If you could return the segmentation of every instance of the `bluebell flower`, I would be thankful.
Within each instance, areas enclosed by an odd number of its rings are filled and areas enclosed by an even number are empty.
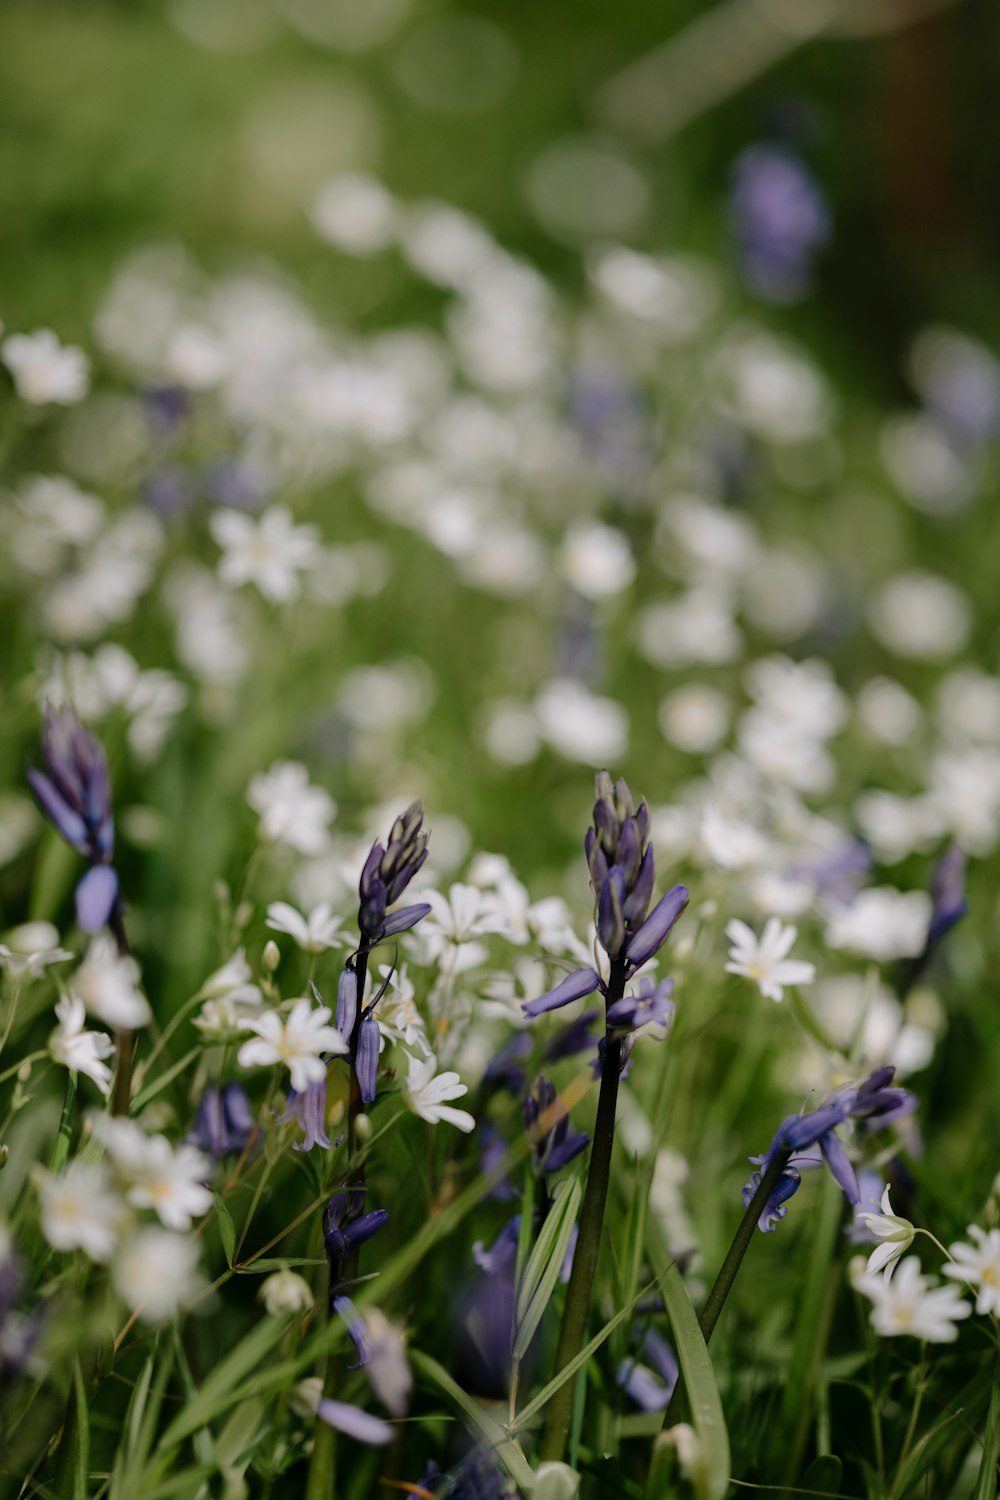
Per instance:
[[[952,844],[934,866],[930,881],[930,892],[932,900],[932,912],[928,930],[926,946],[929,950],[967,914],[968,906],[965,889],[966,855],[959,845]]]
[[[622,1362],[618,1368],[617,1383],[644,1412],[664,1411],[671,1401],[679,1376],[679,1367],[676,1357],[664,1338],[655,1329],[649,1328],[640,1336],[635,1356]],[[644,1357],[652,1368],[636,1362]]]
[[[595,902],[598,939],[612,963],[621,965],[626,981],[652,958],[665,941],[688,901],[688,890],[677,884],[649,911],[655,878],[653,845],[649,842],[650,818],[645,802],[636,807],[627,784],[621,779],[614,783],[604,770],[597,775],[593,821],[584,842]],[[533,1017],[561,1007],[598,990],[607,997],[607,986],[596,968],[577,969],[539,998],[522,1004],[525,1016]]]
[[[330,1141],[326,1133],[327,1081],[325,1077],[309,1084],[304,1091],[290,1089],[284,1113],[279,1123],[297,1122],[303,1133],[303,1140],[295,1143],[293,1149],[303,1152],[308,1152],[318,1145],[325,1150],[329,1148]]]
[[[637,992],[625,995],[607,1008],[607,1023],[612,1029],[624,1033],[633,1033],[644,1027],[649,1027],[650,1033],[664,1039],[676,1013],[672,997],[675,982],[668,978],[657,984],[647,978],[641,981]]]
[[[505,1158],[507,1151],[506,1143],[495,1126],[487,1122],[480,1126],[480,1169],[483,1174],[487,1173]],[[497,1201],[512,1201],[517,1195],[508,1178],[504,1176],[486,1196]]]
[[[385,1446],[394,1439],[395,1431],[391,1424],[355,1406],[323,1396],[316,1406],[316,1415],[330,1426],[362,1443],[372,1446]]]
[[[552,1083],[543,1076],[539,1076],[526,1099],[524,1107],[525,1129],[534,1142],[533,1160],[537,1172],[551,1173],[559,1171],[584,1150],[589,1142],[587,1132],[572,1132],[569,1113]]]
[[[423,808],[417,800],[395,820],[385,847],[378,841],[373,845],[362,871],[359,884],[359,927],[369,946],[385,938],[408,930],[430,911],[430,906],[424,902],[387,914],[387,909],[395,903],[426,860],[429,835],[423,828]]]
[[[108,923],[118,902],[118,877],[111,865],[114,843],[114,831],[107,764],[102,747],[94,735],[83,727],[72,707],[46,710],[42,734],[42,751],[48,774],[29,769],[28,779],[39,805],[66,842],[89,861],[90,868],[76,888],[77,920],[85,932],[96,932]]]
[[[729,205],[731,227],[738,246],[744,277],[753,291],[774,302],[790,302],[801,298],[808,290],[813,259],[829,238],[830,220],[824,197],[803,164],[785,148],[761,143],[742,152],[735,165]]]
[[[862,837],[848,841],[832,852],[794,865],[791,872],[794,879],[813,884],[818,893],[836,902],[849,904],[864,884],[871,870],[872,858],[869,844]]]
[[[583,1012],[571,1022],[561,1028],[549,1041],[544,1049],[544,1058],[549,1061],[577,1055],[581,1052],[592,1050],[596,1047],[597,1041],[591,1029],[595,1021],[599,1020],[600,1012],[596,1007]]]
[[[374,1237],[389,1220],[388,1211],[380,1209],[365,1212],[366,1191],[364,1186],[356,1185],[342,1188],[330,1198],[323,1216],[324,1243],[330,1268],[331,1287],[337,1282],[341,1263],[353,1248]]]
[[[204,1091],[200,1099],[193,1128],[188,1137],[188,1141],[220,1162],[229,1156],[241,1154],[246,1148],[254,1132],[255,1124],[251,1103],[243,1088],[235,1081],[220,1086],[211,1086]]]
[[[526,1076],[524,1068],[520,1065],[531,1052],[533,1046],[531,1037],[525,1030],[515,1034],[492,1058],[484,1072],[482,1082],[484,1086],[505,1089],[514,1094],[519,1094],[524,1086]]]
[[[364,1014],[359,1028],[355,1069],[362,1101],[367,1105],[375,1101],[377,1090],[377,1078],[380,1050],[380,1033],[377,1021],[370,1007]]]
[[[521,1215],[517,1214],[504,1225],[490,1247],[486,1248],[481,1240],[473,1244],[473,1258],[478,1266],[489,1276],[494,1276],[512,1266],[516,1257],[521,1224]]]
[[[353,1032],[357,1016],[358,996],[358,986],[357,973],[353,964],[348,962],[341,974],[338,983],[338,991],[335,1018],[335,1029],[349,1042]]]
[[[347,1296],[340,1295],[333,1298],[333,1308],[344,1323],[358,1356],[355,1364],[347,1367],[352,1370],[360,1368],[366,1364],[370,1356],[370,1342],[366,1323]]]

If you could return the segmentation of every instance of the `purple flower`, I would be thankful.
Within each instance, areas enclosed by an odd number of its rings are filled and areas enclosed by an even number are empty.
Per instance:
[[[370,1354],[370,1344],[367,1327],[364,1320],[358,1313],[350,1299],[345,1296],[338,1296],[333,1299],[333,1307],[346,1326],[348,1334],[355,1347],[358,1357],[357,1362],[348,1368],[353,1370],[364,1366],[368,1361]]]
[[[640,1339],[635,1357],[622,1362],[618,1369],[617,1383],[643,1411],[650,1412],[665,1410],[671,1400],[679,1375],[678,1361],[666,1341],[655,1329],[649,1328]],[[652,1368],[635,1363],[638,1358],[645,1358]]]
[[[377,1091],[377,1078],[380,1049],[380,1035],[378,1023],[370,1007],[363,1016],[358,1034],[357,1053],[355,1061],[355,1069],[362,1100],[366,1105],[374,1102]]]
[[[489,1063],[483,1075],[482,1084],[496,1088],[504,1088],[514,1094],[519,1094],[525,1083],[525,1073],[520,1064],[532,1051],[532,1040],[528,1032],[522,1031],[515,1034],[499,1051]]]
[[[96,932],[109,921],[118,900],[118,878],[110,863],[115,841],[107,763],[100,743],[81,723],[73,708],[46,709],[41,746],[47,774],[30,769],[27,778],[42,810],[68,844],[89,861],[91,868],[77,886],[76,902],[78,923],[87,932]]]
[[[573,1132],[568,1111],[552,1083],[543,1076],[539,1076],[526,1099],[524,1107],[525,1129],[534,1142],[533,1159],[536,1171],[550,1173],[558,1172],[586,1148],[590,1137],[584,1132]]]
[[[965,878],[966,854],[957,844],[952,844],[934,866],[930,881],[930,891],[932,899],[932,913],[927,936],[928,950],[957,924],[968,911],[968,903],[965,892]]]
[[[358,986],[357,973],[352,963],[348,962],[339,979],[335,1021],[336,1030],[349,1042],[352,1035],[357,1015],[358,997]]]
[[[669,978],[657,984],[648,978],[641,980],[638,993],[625,995],[607,1008],[607,1024],[617,1031],[631,1033],[648,1025],[652,1032],[664,1039],[675,1014],[675,1006],[672,1000],[674,981]]]
[[[473,1246],[473,1257],[477,1265],[489,1276],[494,1276],[512,1266],[516,1257],[521,1223],[521,1215],[517,1214],[504,1225],[491,1246],[487,1249],[482,1241],[475,1242]]]
[[[522,1002],[522,1009],[526,1017],[533,1018],[547,1011],[559,1008],[585,996],[599,988],[603,988],[599,974],[594,969],[581,969],[569,975],[555,987],[537,999],[529,1002]]]
[[[576,1055],[595,1048],[596,1040],[591,1031],[591,1027],[600,1014],[599,1009],[593,1008],[584,1012],[557,1032],[544,1049],[544,1058],[549,1061]]]
[[[331,1197],[324,1212],[323,1223],[325,1248],[330,1266],[331,1282],[335,1282],[339,1274],[339,1265],[352,1249],[374,1236],[388,1222],[389,1213],[382,1209],[364,1212],[366,1189],[362,1186],[345,1187]]]
[[[325,1130],[327,1102],[327,1081],[325,1077],[309,1084],[303,1092],[292,1088],[289,1093],[285,1111],[279,1122],[283,1124],[295,1120],[303,1131],[303,1141],[295,1143],[293,1149],[303,1152],[310,1152],[317,1144],[324,1150],[329,1148],[330,1142]]]
[[[830,223],[824,197],[803,165],[785,149],[770,145],[756,145],[743,152],[735,164],[730,200],[730,224],[739,249],[745,278],[753,291],[774,302],[793,302],[808,291],[812,259],[829,239]]]
[[[418,922],[431,908],[423,903],[402,909],[387,918],[387,908],[395,903],[426,860],[429,834],[423,830],[423,807],[417,800],[393,824],[386,847],[377,841],[372,847],[363,869],[359,885],[359,928],[370,946],[383,938],[407,930]]]
[[[231,1082],[220,1086],[212,1086],[206,1089],[200,1099],[193,1128],[187,1140],[217,1160],[242,1153],[253,1135],[255,1123],[249,1098],[239,1083]]]
[[[321,1398],[316,1409],[316,1415],[330,1426],[362,1443],[374,1446],[384,1446],[391,1442],[395,1434],[394,1428],[388,1423],[354,1406],[329,1398]]]

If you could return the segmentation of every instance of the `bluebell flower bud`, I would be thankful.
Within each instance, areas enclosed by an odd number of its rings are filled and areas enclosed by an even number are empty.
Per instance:
[[[417,922],[430,910],[429,906],[413,906],[386,919],[387,908],[395,903],[426,860],[429,834],[422,829],[423,810],[418,800],[394,821],[386,847],[376,841],[365,863],[359,883],[359,928],[370,943],[406,930]]]
[[[295,1143],[293,1149],[303,1152],[310,1152],[317,1144],[324,1150],[329,1148],[330,1141],[326,1133],[327,1080],[324,1078],[309,1084],[304,1091],[290,1090],[285,1111],[279,1123],[297,1122],[303,1131],[303,1141]]]
[[[619,866],[613,865],[599,893],[597,927],[599,941],[611,959],[617,958],[622,948],[625,938],[624,906],[626,891],[625,874]]]
[[[342,1037],[349,1041],[353,1031],[357,1015],[358,995],[358,987],[357,972],[352,964],[348,962],[339,979],[335,1020],[335,1027]]]
[[[193,1128],[186,1140],[217,1160],[243,1153],[256,1128],[251,1103],[243,1088],[235,1081],[220,1086],[212,1086],[206,1089],[200,1099]]]
[[[47,774],[30,769],[27,778],[41,808],[67,843],[88,860],[92,868],[78,886],[76,901],[78,922],[85,931],[96,932],[109,921],[118,899],[117,875],[109,868],[114,846],[114,832],[107,764],[99,741],[83,726],[72,708],[47,709],[42,734],[42,748]]]
[[[533,1159],[536,1171],[550,1173],[558,1172],[584,1150],[589,1142],[587,1132],[573,1132],[568,1111],[552,1083],[543,1076],[539,1075],[525,1101],[524,1114],[526,1131],[534,1141]]]
[[[378,1024],[372,1011],[368,1010],[363,1017],[359,1031],[355,1069],[362,1100],[366,1105],[374,1102],[377,1090],[377,1077],[380,1049],[380,1034]]]
[[[384,1210],[374,1210],[367,1213],[363,1212],[366,1194],[364,1187],[344,1187],[331,1197],[324,1212],[323,1222],[324,1240],[331,1271],[331,1277],[335,1278],[339,1271],[339,1262],[344,1259],[350,1250],[371,1238],[388,1222],[389,1214]]]
[[[601,985],[600,975],[593,969],[581,969],[569,975],[556,986],[537,999],[529,1002],[522,1002],[522,1011],[526,1017],[532,1018],[545,1012],[562,1007],[591,993]]]
[[[672,888],[657,904],[630,941],[625,954],[629,965],[633,969],[639,968],[651,958],[666,939],[689,900],[689,893],[686,887],[679,885]]]

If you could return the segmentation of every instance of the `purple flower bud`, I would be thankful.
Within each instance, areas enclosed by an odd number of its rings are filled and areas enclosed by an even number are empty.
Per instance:
[[[674,887],[664,895],[631,939],[626,952],[626,958],[630,967],[637,970],[652,957],[666,939],[689,900],[689,892],[682,884]]]
[[[616,862],[623,871],[626,886],[630,891],[637,876],[642,855],[638,831],[634,818],[629,818],[621,826]]]
[[[355,1069],[362,1100],[367,1105],[375,1101],[377,1089],[377,1077],[380,1048],[380,1034],[378,1024],[373,1013],[370,1009],[364,1014],[359,1031]]]
[[[927,948],[937,943],[968,912],[968,902],[965,895],[965,873],[966,857],[964,852],[958,845],[952,844],[935,866],[931,876],[930,889],[932,900],[932,913],[927,936]]]
[[[787,151],[771,145],[757,145],[745,151],[736,162],[730,205],[731,226],[740,251],[745,276],[753,291],[774,302],[791,302],[799,299],[808,289],[811,263],[816,252],[826,243],[830,230],[829,217],[823,196],[801,163]]]
[[[391,1442],[396,1430],[388,1423],[354,1406],[329,1398],[321,1398],[316,1409],[316,1415],[330,1426],[364,1444],[375,1446],[384,1446]]]
[[[539,1076],[525,1101],[524,1111],[526,1132],[534,1138],[533,1160],[537,1171],[551,1173],[558,1172],[586,1148],[590,1137],[584,1132],[572,1132],[568,1110],[551,1082],[543,1076]]]
[[[82,930],[88,933],[95,933],[104,927],[109,920],[118,897],[118,876],[110,865],[94,865],[78,883],[75,895],[77,921]]]
[[[513,1264],[516,1257],[522,1216],[518,1214],[508,1221],[489,1248],[485,1249],[482,1241],[477,1241],[473,1247],[473,1257],[477,1265],[489,1276],[495,1276]]]
[[[331,1278],[339,1274],[339,1263],[353,1247],[359,1245],[374,1236],[388,1222],[389,1214],[384,1209],[363,1213],[366,1194],[363,1187],[344,1187],[330,1198],[323,1216],[324,1241],[330,1265]]]
[[[349,1298],[342,1295],[333,1298],[333,1308],[341,1318],[347,1328],[348,1334],[355,1347],[358,1356],[357,1363],[347,1367],[352,1370],[360,1368],[367,1363],[370,1355],[370,1344],[367,1331],[367,1326]]]
[[[642,923],[646,915],[652,894],[655,876],[654,853],[653,847],[650,843],[646,848],[631,888],[624,904],[624,912],[626,923],[634,930]]]
[[[403,913],[385,920],[386,909],[397,900],[427,859],[428,834],[422,829],[423,809],[419,801],[413,803],[393,824],[386,848],[376,841],[366,861],[359,883],[359,925],[363,934],[371,941],[403,931],[414,925],[429,908],[408,907],[409,918],[402,920]]]
[[[431,911],[430,903],[420,903],[401,908],[387,917],[382,924],[380,936],[385,937],[396,935],[410,929],[420,921]]]
[[[483,1075],[483,1085],[506,1088],[515,1095],[519,1093],[525,1083],[525,1072],[519,1065],[532,1050],[533,1045],[531,1037],[526,1030],[514,1035],[499,1051],[489,1063]]]
[[[345,1040],[349,1040],[353,1032],[357,1014],[358,994],[357,971],[349,962],[339,977],[335,1024],[336,1029]]]
[[[599,893],[598,902],[597,927],[599,941],[611,959],[617,958],[625,940],[624,904],[626,891],[625,872],[617,865],[613,865]]]
[[[789,1166],[779,1179],[774,1190],[768,1198],[758,1219],[758,1227],[761,1232],[773,1232],[787,1213],[786,1201],[797,1191],[801,1181],[801,1173],[796,1169]],[[742,1191],[744,1207],[749,1207],[762,1179],[762,1174],[759,1170],[754,1172]]]
[[[609,1025],[617,1030],[631,1032],[647,1025],[661,1029],[664,1036],[673,1019],[675,1007],[671,998],[675,982],[669,978],[656,985],[649,978],[641,981],[638,993],[626,995],[608,1007],[606,1018]]]
[[[591,993],[601,986],[601,978],[594,969],[582,969],[570,974],[555,987],[537,999],[529,1002],[522,1002],[522,1009],[526,1017],[533,1018],[545,1012],[562,1007]]]

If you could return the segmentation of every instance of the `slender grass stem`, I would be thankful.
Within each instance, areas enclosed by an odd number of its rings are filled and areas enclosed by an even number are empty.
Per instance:
[[[113,1111],[115,1115],[128,1115],[130,1107],[134,1048],[135,1038],[134,1032],[123,1028],[117,1032],[116,1047],[116,1070],[114,1090]],[[108,925],[116,944],[121,959],[130,959],[131,951],[124,923],[123,907],[120,899],[116,899],[108,921]]]
[[[600,1251],[613,1152],[616,1110],[622,1054],[622,1040],[606,1031],[599,1100],[586,1187],[580,1214],[578,1239],[565,1304],[555,1367],[559,1372],[579,1353],[584,1343],[592,1289]],[[542,1461],[561,1461],[564,1455],[572,1418],[574,1382],[566,1381],[552,1398],[540,1452]],[[626,966],[621,958],[613,962],[607,993],[607,1002],[610,1006],[623,995]]]
[[[760,1214],[783,1173],[792,1154],[789,1149],[777,1153],[766,1170],[745,1212],[700,1315],[699,1324],[706,1343],[710,1340],[719,1317],[724,1307],[754,1233]]]

